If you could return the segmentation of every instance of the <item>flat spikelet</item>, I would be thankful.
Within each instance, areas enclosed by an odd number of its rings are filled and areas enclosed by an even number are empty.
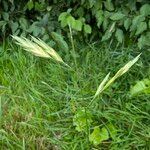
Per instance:
[[[140,54],[132,60],[130,61],[116,73],[108,82],[108,80],[110,73],[105,77],[99,86],[94,96],[94,99],[96,97],[103,91],[107,88],[118,78],[128,71],[138,60],[141,54]]]
[[[16,44],[20,45],[25,50],[32,53],[33,55],[46,58],[51,58],[59,62],[61,62],[65,64],[66,65],[62,59],[59,55],[54,49],[49,46],[44,42],[41,39],[37,38],[36,38],[32,36],[31,37],[32,40],[28,40],[28,39],[24,37],[12,36],[14,40],[15,39],[16,40]]]

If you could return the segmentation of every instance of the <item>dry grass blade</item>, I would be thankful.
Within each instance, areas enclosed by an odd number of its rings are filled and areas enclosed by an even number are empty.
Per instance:
[[[36,56],[47,58],[52,58],[57,61],[64,63],[66,65],[67,65],[62,59],[56,51],[45,43],[40,39],[38,37],[38,39],[34,37],[31,36],[32,40],[32,41],[29,40],[24,37],[12,36],[14,40],[15,39],[16,40],[16,44],[17,44],[23,47],[24,49],[25,50],[29,52],[30,52]]]

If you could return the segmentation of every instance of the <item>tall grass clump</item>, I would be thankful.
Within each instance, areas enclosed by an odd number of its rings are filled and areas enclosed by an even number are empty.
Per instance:
[[[91,142],[92,144],[96,146],[100,144],[104,141],[106,141],[110,139],[115,140],[113,141],[118,140],[117,136],[117,130],[113,124],[112,123],[108,123],[100,127],[99,126],[95,126],[95,122],[93,125],[93,114],[91,113],[93,110],[92,106],[96,103],[92,103],[97,100],[99,95],[102,95],[103,91],[107,89],[110,86],[120,77],[124,74],[137,62],[140,57],[141,54],[137,56],[132,60],[127,63],[121,68],[117,72],[114,76],[110,78],[110,74],[109,72],[99,85],[97,89],[94,93],[90,92],[89,91],[89,95],[93,95],[89,98],[86,98],[89,100],[90,98],[90,100],[86,106],[80,106],[73,111],[74,112],[73,121],[73,125],[76,126],[76,131],[81,132],[86,135],[86,137],[87,143]],[[25,50],[31,53],[36,56],[53,59],[55,61],[65,65],[68,69],[68,74],[70,75],[69,71],[71,70],[68,68],[72,68],[74,67],[68,65],[60,56],[54,49],[49,46],[44,42],[41,39],[37,38],[31,36],[31,40],[28,39],[24,37],[12,36],[16,43],[20,46]],[[74,60],[75,62],[69,64],[75,65],[77,68],[77,60]],[[72,72],[76,74],[77,76],[78,74],[79,69],[77,69]],[[52,87],[51,88],[54,92],[58,93],[58,91]],[[75,51],[74,45],[72,39],[73,51]],[[68,85],[67,89],[71,89],[72,87]],[[81,100],[85,98],[81,96]],[[69,78],[65,78],[66,80]],[[88,149],[90,149],[89,146]]]

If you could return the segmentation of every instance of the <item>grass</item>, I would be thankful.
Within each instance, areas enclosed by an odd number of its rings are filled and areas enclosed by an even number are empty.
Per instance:
[[[78,46],[77,51],[78,55],[76,67],[72,62],[72,56],[66,58],[62,55],[65,62],[75,69],[77,66],[77,72],[68,69],[64,66],[54,62],[52,60],[34,57],[25,52],[20,48],[13,44],[4,43],[1,48],[0,61],[0,113],[1,117],[0,142],[0,146],[2,150],[9,149],[15,150],[28,149],[33,149],[45,150],[49,149],[56,150],[64,149],[69,150],[104,149],[120,150],[121,149],[150,149],[150,114],[149,116],[150,108],[149,95],[145,95],[131,98],[129,92],[130,86],[135,84],[136,80],[139,80],[149,76],[148,51],[143,52],[141,58],[128,73],[120,78],[109,88],[104,92],[102,97],[98,97],[90,108],[95,120],[94,125],[104,125],[108,122],[114,123],[118,131],[117,135],[120,140],[118,141],[107,141],[96,147],[89,143],[87,135],[76,131],[73,125],[73,117],[76,111],[80,108],[88,105],[90,101],[90,97],[94,95],[100,83],[109,71],[114,74],[127,62],[132,59],[140,53],[137,49],[131,48],[111,49],[105,46],[100,46],[97,44],[92,44],[88,46]]]

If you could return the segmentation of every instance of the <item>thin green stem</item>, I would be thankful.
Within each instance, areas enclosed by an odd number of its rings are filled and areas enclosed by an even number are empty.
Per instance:
[[[69,25],[70,36],[72,48],[74,54],[73,55],[74,60],[76,69],[77,71],[77,63],[75,55],[76,54],[75,49],[75,47],[73,37],[72,30],[70,24]]]

